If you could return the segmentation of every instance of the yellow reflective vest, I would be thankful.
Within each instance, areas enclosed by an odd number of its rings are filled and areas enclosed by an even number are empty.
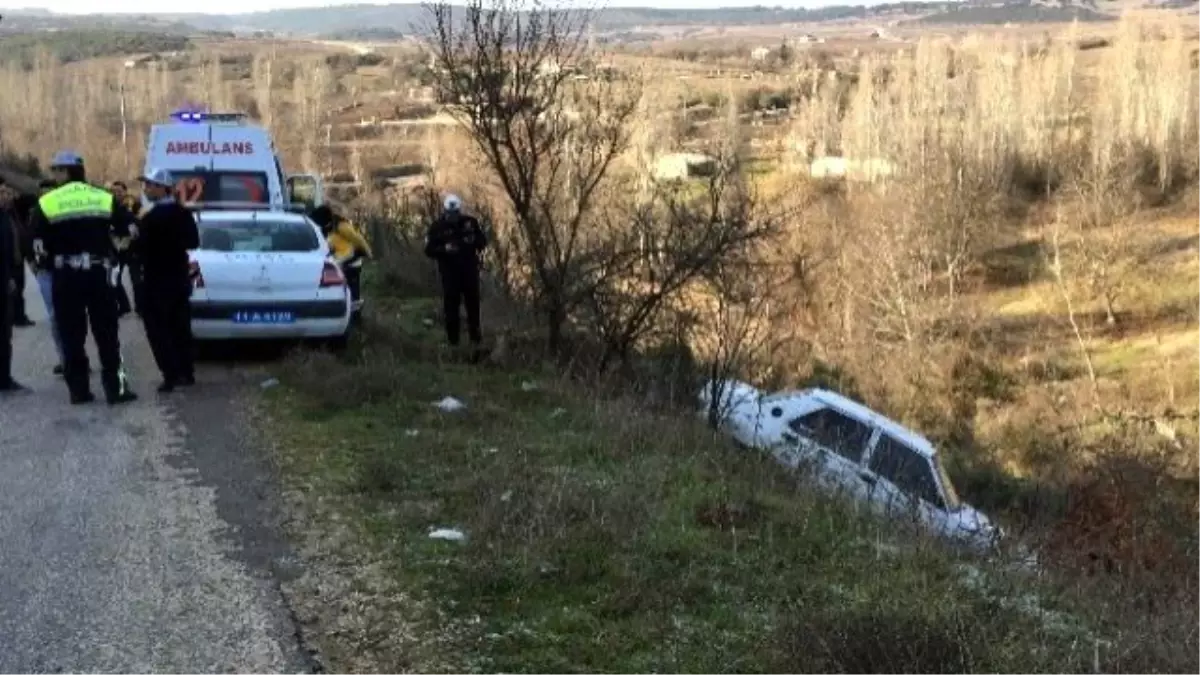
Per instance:
[[[39,207],[47,222],[52,224],[66,220],[90,218],[111,218],[115,199],[111,192],[80,182],[72,182],[50,191],[37,200]]]

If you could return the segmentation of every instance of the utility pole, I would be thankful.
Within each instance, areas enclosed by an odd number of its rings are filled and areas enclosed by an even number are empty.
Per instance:
[[[125,82],[126,76],[126,71],[122,70],[119,76],[118,83],[119,106],[121,123],[121,140],[123,152],[123,174],[127,176],[130,170],[130,162],[128,142],[128,123]]]

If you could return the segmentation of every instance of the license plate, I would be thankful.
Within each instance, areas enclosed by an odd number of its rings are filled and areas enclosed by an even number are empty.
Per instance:
[[[287,324],[294,323],[295,319],[293,312],[289,311],[261,310],[241,310],[233,313],[232,318],[233,323],[250,324]]]

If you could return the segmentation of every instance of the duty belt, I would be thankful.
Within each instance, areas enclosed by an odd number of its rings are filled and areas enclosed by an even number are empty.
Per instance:
[[[108,270],[112,269],[113,265],[112,261],[106,258],[99,257],[95,257],[88,253],[73,255],[58,255],[53,257],[53,265],[55,269],[71,269],[79,271],[86,271],[94,269],[103,269]]]

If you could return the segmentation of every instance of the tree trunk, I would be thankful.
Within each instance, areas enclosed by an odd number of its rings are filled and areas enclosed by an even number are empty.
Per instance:
[[[565,311],[562,307],[560,302],[556,300],[551,300],[546,312],[547,330],[547,346],[549,353],[553,356],[560,356],[563,344],[563,329],[566,318]]]

